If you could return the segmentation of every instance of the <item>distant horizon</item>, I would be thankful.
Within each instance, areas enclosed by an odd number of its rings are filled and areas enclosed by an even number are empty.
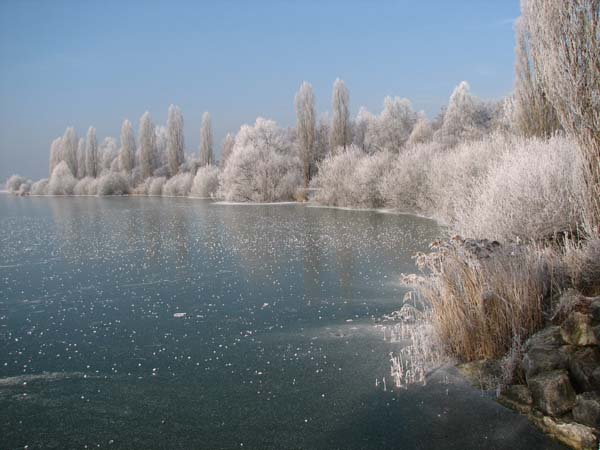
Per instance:
[[[5,2],[0,5],[0,100],[0,180],[16,173],[34,179],[48,176],[47,158],[51,141],[63,134],[67,126],[74,126],[81,138],[90,126],[96,127],[99,141],[110,135],[118,140],[121,122],[128,117],[137,134],[140,116],[148,110],[156,124],[165,124],[169,104],[180,105],[184,116],[186,152],[198,154],[201,116],[205,110],[212,114],[217,158],[223,137],[260,116],[275,120],[282,128],[295,125],[294,95],[303,80],[314,86],[319,115],[331,110],[331,88],[336,77],[344,79],[349,89],[352,117],[362,105],[377,115],[382,109],[384,96],[408,97],[415,110],[422,110],[433,118],[446,103],[454,87],[463,79],[469,82],[475,95],[493,101],[509,94],[513,86],[514,20],[519,14],[519,1],[495,5],[464,0],[451,5],[436,0],[420,6],[407,2],[384,2],[375,9],[366,2],[304,2],[300,5],[266,1],[251,5],[222,2],[218,4],[181,2],[172,5],[161,2],[109,2],[101,5],[70,2]]]

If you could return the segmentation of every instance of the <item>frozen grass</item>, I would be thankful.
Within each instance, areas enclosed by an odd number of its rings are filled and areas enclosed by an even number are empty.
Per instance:
[[[474,255],[458,238],[433,249],[432,253],[419,255],[417,259],[418,266],[429,275],[422,277],[415,277],[412,281],[428,309],[429,319],[444,353],[465,361],[503,357],[512,346],[514,337],[525,338],[543,326],[545,300],[551,292],[554,269],[557,265],[556,253],[548,249],[531,246],[501,248],[484,257]]]

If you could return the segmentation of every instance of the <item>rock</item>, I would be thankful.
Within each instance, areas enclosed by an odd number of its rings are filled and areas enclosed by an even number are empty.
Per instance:
[[[578,392],[595,391],[600,389],[600,349],[596,346],[594,347],[586,347],[572,348],[569,352],[569,361],[568,366],[571,377]]]
[[[501,369],[498,360],[480,360],[459,364],[456,366],[462,376],[474,387],[481,390],[492,390],[496,388],[501,377]]]
[[[499,403],[509,408],[517,411],[523,414],[527,414],[531,412],[533,400],[529,389],[524,385],[512,385],[501,389],[497,399]]]
[[[528,381],[528,386],[531,392],[534,407],[546,414],[551,416],[558,417],[569,411],[575,406],[576,396],[575,392],[570,382],[567,371],[561,370],[556,370],[531,377]]]
[[[592,321],[593,325],[600,325],[600,297],[596,297],[591,300],[590,305],[590,312],[592,317]]]
[[[563,352],[559,351],[564,342],[561,335],[560,327],[556,326],[552,326],[544,329],[529,338],[524,347],[524,355],[522,365],[526,378],[527,379],[543,372],[568,368],[568,356]]]
[[[585,425],[574,423],[566,423],[541,414],[537,415],[531,414],[530,418],[535,425],[543,431],[552,436],[561,442],[574,449],[589,450],[598,450],[598,438],[595,430]]]
[[[562,323],[560,329],[563,340],[568,343],[573,345],[584,346],[597,345],[598,341],[592,327],[592,318],[591,314],[586,314],[576,311],[572,311]]]
[[[576,422],[595,428],[600,430],[600,392],[588,392],[577,395],[576,404],[573,410],[573,417]]]

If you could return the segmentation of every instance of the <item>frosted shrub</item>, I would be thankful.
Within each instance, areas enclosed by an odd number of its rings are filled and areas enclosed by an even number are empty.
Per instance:
[[[76,195],[97,195],[97,179],[90,177],[85,177],[77,182],[77,184],[75,185],[73,193]]]
[[[20,185],[18,192],[18,195],[25,196],[23,195],[28,195],[30,194],[31,186],[32,185],[31,180],[28,180]]]
[[[133,193],[137,195],[162,196],[163,187],[166,181],[166,177],[150,177],[145,180],[134,189]]]
[[[130,189],[128,178],[124,174],[117,172],[110,172],[101,176],[97,181],[97,195],[103,196],[108,195],[125,195],[129,193]]]
[[[371,155],[367,154],[352,144],[346,151],[342,149],[334,155],[328,157],[319,165],[319,173],[313,183],[318,190],[315,198],[319,203],[335,206],[370,208],[376,208],[384,206],[384,198],[380,189],[380,183],[382,178],[386,177],[394,160],[394,156],[387,152],[378,152]]]
[[[149,179],[148,179],[146,184],[147,186],[147,195],[154,196],[162,196],[163,187],[166,182],[166,177],[154,177]]]
[[[194,177],[191,173],[180,173],[167,180],[162,189],[162,196],[187,196],[191,189]]]
[[[486,177],[495,160],[501,155],[510,151],[513,142],[509,137],[499,134],[495,134],[481,140],[462,143],[450,149],[443,149],[433,156],[428,165],[428,210],[430,215],[450,225],[456,225],[457,209],[466,210],[473,207],[473,187]]]
[[[558,232],[565,231],[574,231],[582,219],[581,214],[582,206],[579,196],[582,191],[578,149],[576,143],[564,137],[554,137],[549,140],[533,139],[514,139],[509,152],[502,153],[499,159],[492,162],[487,176],[478,179],[470,193],[471,198],[457,209],[456,228],[464,234],[475,237],[485,237],[504,240],[520,238],[525,239],[537,239],[549,237]]]
[[[69,167],[65,161],[61,161],[54,169],[52,173],[48,184],[47,193],[50,195],[72,195],[74,191],[74,188],[77,183],[76,179],[73,175]]]
[[[47,188],[49,180],[47,179],[41,179],[41,180],[34,182],[31,187],[30,194],[33,195],[46,195],[47,193]]]
[[[21,186],[23,184],[27,183],[27,179],[19,175],[13,175],[7,180],[6,185],[6,190],[11,193],[18,193]]]
[[[236,142],[225,168],[220,177],[221,185],[219,196],[228,201],[235,201],[268,202],[292,200],[296,191],[302,184],[302,166],[286,133],[278,127],[274,121],[258,118],[254,126],[243,125],[236,137]]]
[[[190,196],[204,198],[212,198],[216,195],[219,185],[219,170],[217,166],[208,165],[198,169],[194,178],[190,194]]]
[[[391,153],[385,152],[378,152],[372,155],[365,155],[360,162],[355,168],[354,176],[355,182],[351,190],[353,196],[357,205],[364,208],[379,208],[384,206],[384,198],[381,192],[380,187],[381,179],[385,177],[389,171],[394,158]]]
[[[314,199],[319,203],[331,206],[356,206],[353,194],[355,192],[354,185],[354,174],[357,167],[365,156],[363,152],[353,145],[345,151],[341,150],[334,155],[330,155],[323,160],[319,165],[318,175],[313,180],[313,186],[318,189]]]
[[[410,147],[391,162],[390,170],[380,179],[379,189],[386,205],[404,212],[411,212],[431,215],[431,207],[429,173],[431,160],[443,150],[438,143],[429,143]]]

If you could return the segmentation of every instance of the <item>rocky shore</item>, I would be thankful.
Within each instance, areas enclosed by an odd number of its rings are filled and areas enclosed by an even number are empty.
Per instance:
[[[569,290],[561,295],[556,313],[547,327],[532,336],[525,344],[520,368],[524,380],[524,384],[513,384],[500,389],[498,400],[502,404],[528,416],[535,425],[570,447],[578,449],[598,449],[600,426],[600,297],[586,297],[574,290]]]

